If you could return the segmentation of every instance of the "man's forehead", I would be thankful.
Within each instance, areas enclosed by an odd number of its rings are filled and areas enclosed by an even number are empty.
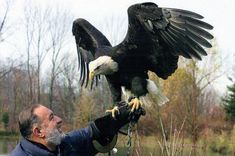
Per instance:
[[[52,112],[53,111],[48,108],[42,105],[41,105],[34,110],[34,114],[38,116],[42,119],[47,118]]]

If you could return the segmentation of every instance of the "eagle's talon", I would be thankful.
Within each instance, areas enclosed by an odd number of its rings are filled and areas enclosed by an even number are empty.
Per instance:
[[[107,110],[106,109],[106,113],[111,113],[112,116],[115,120],[116,118],[116,116],[115,115],[117,111],[119,115],[119,112],[120,114],[118,107],[116,105],[113,109]]]
[[[142,104],[140,100],[138,98],[133,98],[129,103],[130,108],[131,106],[131,112],[135,112],[134,111],[139,109]]]

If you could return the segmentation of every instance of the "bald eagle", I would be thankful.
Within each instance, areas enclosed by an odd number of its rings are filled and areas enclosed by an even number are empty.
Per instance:
[[[213,29],[213,26],[201,20],[203,16],[190,11],[179,9],[158,7],[155,3],[147,2],[133,5],[128,8],[128,31],[123,41],[119,44],[115,46],[112,46],[105,36],[91,24],[84,19],[78,19],[74,21],[72,31],[76,41],[78,56],[80,71],[80,81],[82,86],[87,86],[89,80],[97,80],[100,75],[105,75],[109,85],[112,95],[114,101],[117,102],[121,100],[121,87],[123,86],[130,91],[136,97],[130,103],[134,109],[138,108],[140,104],[139,98],[146,95],[149,92],[148,87],[148,71],[152,71],[159,77],[166,80],[177,68],[178,59],[180,55],[189,59],[195,58],[201,60],[202,57],[207,55],[205,48],[209,48],[213,46],[207,41],[213,39],[213,36],[207,31]]]

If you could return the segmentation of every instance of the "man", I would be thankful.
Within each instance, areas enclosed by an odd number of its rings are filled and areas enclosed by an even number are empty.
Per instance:
[[[26,109],[21,112],[19,116],[19,127],[21,134],[23,138],[12,152],[10,156],[70,156],[75,155],[84,156],[82,155],[89,156],[94,155],[99,152],[105,153],[111,150],[115,146],[117,139],[117,134],[120,128],[124,125],[131,121],[137,121],[140,116],[144,114],[144,110],[141,108],[131,113],[130,107],[126,103],[122,102],[117,105],[118,112],[115,116],[115,120],[110,114],[97,119],[93,122],[90,123],[88,127],[70,132],[65,135],[61,129],[62,123],[62,119],[54,114],[51,110],[44,106],[40,104],[33,105]]]

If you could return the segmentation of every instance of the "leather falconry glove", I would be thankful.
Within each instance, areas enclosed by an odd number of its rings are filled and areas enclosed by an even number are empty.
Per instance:
[[[94,140],[93,142],[94,146],[98,151],[103,153],[107,152],[112,149],[115,145],[117,140],[117,134],[120,128],[122,127],[131,121],[132,122],[137,122],[139,119],[141,115],[145,115],[145,110],[141,107],[133,112],[131,112],[131,109],[129,105],[125,102],[119,102],[118,104],[117,102],[118,111],[115,115],[114,119],[111,114],[109,114],[97,119],[89,125],[92,131]],[[94,145],[98,145],[98,147],[96,146]]]

